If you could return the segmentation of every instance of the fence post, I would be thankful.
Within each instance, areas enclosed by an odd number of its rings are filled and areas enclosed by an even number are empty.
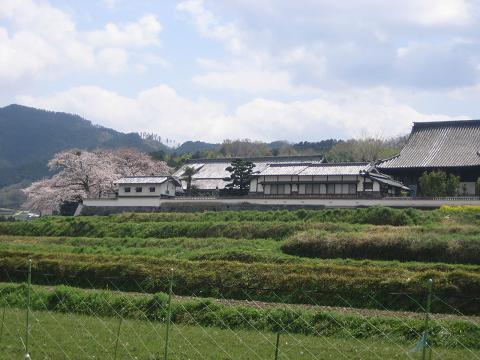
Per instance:
[[[6,308],[6,303],[3,309],[2,316],[2,321],[0,331],[0,342],[2,341],[3,335],[4,326],[5,322]]]
[[[31,283],[31,271],[32,261],[30,258],[28,261],[28,268],[27,289],[27,309],[26,316],[25,337],[25,359],[30,359],[29,350],[29,325],[30,309],[31,295],[30,297]]]
[[[279,352],[280,336],[280,332],[277,332],[276,339],[275,356],[275,360],[278,360],[279,358]]]
[[[171,317],[171,301],[172,295],[173,277],[173,273],[174,271],[172,267],[171,272],[168,298],[167,315],[166,334],[165,341],[164,356],[164,360],[168,360],[168,348],[169,336]]]
[[[118,326],[116,335],[116,339],[114,351],[114,360],[118,359],[117,358],[117,356],[118,344],[120,335],[121,327],[123,319],[123,318],[121,315],[120,318]]]
[[[431,308],[432,290],[433,280],[429,279],[427,283],[427,299],[425,312],[425,316],[424,335],[425,343],[422,350],[422,360],[426,359],[427,346],[429,350],[429,358],[431,358],[431,354],[432,354],[428,336],[429,336],[429,315]]]

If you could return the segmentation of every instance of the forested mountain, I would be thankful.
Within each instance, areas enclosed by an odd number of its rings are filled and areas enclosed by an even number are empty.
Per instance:
[[[60,112],[53,112],[17,105],[10,105],[0,109],[0,188],[6,186],[20,182],[38,179],[48,174],[47,162],[56,153],[62,150],[73,148],[87,149],[132,147],[148,152],[168,148],[159,142],[155,143],[145,141],[136,133],[125,134],[114,130],[95,125],[79,116]]]
[[[179,154],[180,155],[187,153],[189,153],[194,154],[194,153],[203,151],[208,150],[214,150],[220,147],[220,144],[209,143],[201,141],[186,141],[177,148],[175,149],[175,153]]]

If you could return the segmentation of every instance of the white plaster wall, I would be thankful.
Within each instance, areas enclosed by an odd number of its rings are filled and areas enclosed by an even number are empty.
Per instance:
[[[164,195],[175,195],[175,185],[172,181],[168,181],[161,184],[123,184],[119,186],[119,197],[148,197]],[[142,192],[138,193],[135,191],[136,187],[142,187]],[[129,192],[125,192],[125,187],[130,187],[131,191]],[[155,192],[150,192],[150,187],[155,187]]]
[[[300,184],[299,187],[299,194],[305,194],[305,184]]]
[[[250,190],[248,191],[252,192],[256,192],[257,190],[257,178],[252,178],[250,182]]]
[[[135,198],[131,197],[127,197],[119,198],[121,197],[114,199],[86,199],[82,202],[84,206],[106,206],[104,207],[113,206],[133,206],[137,207],[141,206],[156,207],[160,206],[160,198],[154,197],[139,197]]]
[[[474,195],[476,194],[475,189],[476,189],[476,185],[475,182],[460,182],[459,189],[459,194],[460,196],[465,194],[465,195],[469,196]]]
[[[264,189],[264,193],[268,195],[270,194],[270,185],[268,184],[266,184]]]

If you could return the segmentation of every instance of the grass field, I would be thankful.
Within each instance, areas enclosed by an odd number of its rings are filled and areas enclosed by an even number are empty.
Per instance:
[[[9,306],[6,323],[12,331],[3,333],[0,343],[12,357],[18,356],[22,325],[24,290],[10,287],[25,281],[28,257],[33,261],[32,280],[46,305],[34,307],[35,322],[32,328],[32,345],[41,358],[110,358],[117,319],[108,317],[115,313],[98,305],[98,299],[82,292],[101,288],[112,294],[135,292],[145,295],[168,291],[173,268],[173,292],[188,299],[212,297],[214,311],[205,314],[197,305],[188,303],[188,312],[177,308],[171,346],[174,358],[217,358],[234,359],[273,358],[275,335],[268,323],[271,315],[291,330],[282,336],[283,358],[348,358],[361,359],[418,357],[404,351],[413,346],[423,326],[422,321],[392,310],[422,312],[425,304],[427,278],[434,281],[432,311],[454,317],[433,326],[436,358],[478,359],[480,299],[480,208],[459,207],[428,211],[377,208],[349,210],[322,210],[128,214],[99,217],[48,217],[26,222],[0,222],[0,302]],[[164,324],[135,320],[138,309],[125,311],[124,337],[118,358],[162,359]],[[264,307],[286,306],[295,310],[272,314],[263,309],[232,309],[231,304],[242,306],[242,301],[263,301]],[[328,315],[309,313],[308,306],[329,306]],[[258,331],[245,324],[245,318],[256,318]],[[110,306],[117,311],[123,300],[115,295]],[[308,327],[299,326],[297,317],[310,322]],[[86,304],[99,312],[84,311],[80,304]],[[64,284],[75,288],[64,290],[55,286]],[[460,314],[472,315],[475,320],[460,318]],[[59,307],[58,297],[67,305]],[[69,356],[61,353],[65,346]]]
[[[30,337],[30,351],[33,359],[113,359],[119,319],[114,318],[85,316],[35,311],[31,313],[32,323]],[[169,350],[169,359],[273,359],[275,351],[276,333],[223,329],[195,326],[173,325],[170,335]],[[393,341],[343,340],[328,337],[318,337],[287,334],[281,334],[280,339],[280,359],[413,359],[420,358],[420,353],[409,353],[415,345],[399,344]],[[163,359],[165,336],[165,324],[133,320],[122,320],[117,355],[117,359]],[[6,312],[4,333],[0,345],[1,359],[18,359],[22,357],[22,341],[25,330],[23,325],[24,311],[10,309]],[[438,348],[433,348],[434,359],[474,359],[480,357],[479,351]]]

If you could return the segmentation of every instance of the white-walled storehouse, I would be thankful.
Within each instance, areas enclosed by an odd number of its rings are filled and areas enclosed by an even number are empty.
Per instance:
[[[169,176],[158,177],[152,176],[141,177],[124,177],[115,182],[118,186],[118,197],[174,197],[176,188],[177,187],[182,185],[176,178]]]
[[[118,186],[118,192],[112,196],[97,198],[88,198],[83,201],[83,206],[94,208],[114,208],[126,210],[128,209],[141,208],[157,209],[160,205],[161,198],[162,199],[175,197],[175,189],[181,185],[179,180],[170,176],[146,176],[144,177],[125,177],[120,179],[115,182]]]

